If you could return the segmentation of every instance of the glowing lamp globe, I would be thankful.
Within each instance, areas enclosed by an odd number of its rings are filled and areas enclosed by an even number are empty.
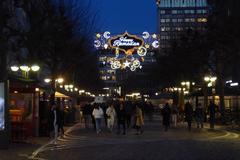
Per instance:
[[[20,65],[20,69],[25,72],[29,72],[31,68],[25,65],[21,66]]]
[[[36,72],[40,70],[40,67],[37,65],[33,65],[31,68],[32,71]]]
[[[19,69],[19,67],[17,66],[11,66],[11,70],[14,72],[17,72]]]

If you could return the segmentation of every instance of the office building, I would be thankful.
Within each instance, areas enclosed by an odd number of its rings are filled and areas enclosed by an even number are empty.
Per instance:
[[[193,30],[204,31],[206,26],[207,20],[207,18],[209,14],[209,8],[210,8],[207,3],[207,0],[157,0],[158,18],[158,32],[160,35],[160,48],[162,49],[166,49],[170,47],[172,41],[177,39],[188,30],[191,29]]]

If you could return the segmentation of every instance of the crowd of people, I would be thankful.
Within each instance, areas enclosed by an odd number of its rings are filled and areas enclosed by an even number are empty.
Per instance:
[[[206,108],[205,109],[201,103],[199,103],[197,104],[194,111],[193,105],[189,102],[186,102],[184,108],[185,109],[181,112],[180,112],[175,104],[172,104],[171,108],[170,105],[168,103],[162,108],[163,124],[165,128],[165,131],[167,131],[170,126],[170,122],[172,121],[173,125],[176,127],[178,119],[180,119],[177,117],[181,117],[180,114],[184,117],[183,122],[187,122],[188,129],[190,132],[192,128],[192,124],[193,120],[195,120],[197,125],[197,128],[203,128],[203,124],[207,121],[207,114],[209,117],[209,121],[211,130],[212,129],[214,129],[215,119],[216,114],[218,109],[218,106],[211,101],[208,107]]]
[[[126,102],[115,102],[96,104],[98,103],[92,104],[89,103],[81,106],[81,117],[86,129],[89,129],[92,125],[98,135],[102,132],[103,123],[107,128],[110,133],[116,132],[117,134],[121,134],[125,135],[128,129],[135,129],[135,134],[138,135],[143,134],[144,118],[151,122],[153,119],[153,114],[156,114],[157,107],[155,107],[149,102],[139,103],[141,102],[124,101]],[[186,102],[183,110],[180,110],[176,104],[171,104],[167,103],[162,107],[157,109],[160,109],[161,121],[165,131],[169,129],[171,123],[175,128],[179,122],[187,122],[188,130],[191,131],[192,127],[192,123],[195,119],[197,128],[204,128],[204,123],[208,119],[210,124],[210,128],[213,129],[215,122],[215,117],[218,107],[211,100],[207,109],[203,107],[202,103],[198,103],[193,109],[193,105],[189,102]],[[53,132],[54,141],[52,142],[56,143],[59,135],[64,135],[64,131],[63,127],[64,123],[64,106],[59,102],[52,105],[50,115],[50,128]],[[208,114],[209,118],[206,118]]]
[[[107,104],[108,103],[96,104],[86,104],[83,106],[81,108],[83,119],[84,125],[85,123],[85,128],[90,128],[89,123],[90,125],[91,121],[97,134],[101,133],[103,124],[105,124],[109,132],[116,131],[117,134],[121,134],[125,135],[128,128],[133,128],[136,130],[136,134],[143,134],[144,119],[148,118],[149,121],[153,121],[154,108],[157,109],[150,103],[140,103],[127,101],[125,102],[115,102]],[[210,128],[214,128],[215,120],[215,116],[218,107],[211,101],[207,109],[206,110],[200,102],[194,108],[190,102],[186,102],[185,106],[183,111],[180,111],[178,106],[176,104],[172,104],[166,103],[160,110],[162,123],[164,127],[165,131],[168,131],[171,123],[175,128],[179,121],[187,122],[188,130],[191,131],[192,127],[192,123],[195,119],[198,128],[203,128],[203,123],[206,122],[206,117],[208,113],[209,116]],[[181,117],[185,117],[182,120]],[[104,121],[104,123],[101,122]]]
[[[132,128],[136,129],[136,134],[142,134],[143,132],[144,118],[146,116],[148,117],[150,121],[152,121],[153,109],[154,111],[153,105],[150,103],[136,103],[129,101],[125,101],[127,102],[117,102],[106,104],[105,103],[99,104],[87,104],[82,107],[82,111],[83,121],[85,125],[85,128],[89,128],[90,121],[91,121],[98,135],[102,130],[102,122],[100,121],[104,121],[104,122],[107,127],[109,132],[113,132],[115,128],[116,129],[116,133],[125,135],[128,128]]]

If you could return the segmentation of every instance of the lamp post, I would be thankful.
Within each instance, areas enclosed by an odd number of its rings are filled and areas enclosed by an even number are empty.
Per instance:
[[[61,76],[60,78],[54,79],[54,80],[50,78],[45,78],[44,81],[45,83],[50,84],[51,84],[51,88],[49,89],[51,89],[50,94],[50,103],[51,105],[54,104],[55,100],[55,94],[57,86],[57,84],[61,84],[65,81],[64,80]]]
[[[27,79],[29,78],[29,73],[30,71],[37,72],[41,69],[40,68],[38,65],[35,64],[31,66],[26,65],[22,65],[18,66],[19,65],[14,65],[10,67],[11,71],[16,73],[17,72],[20,70],[22,72],[22,76]]]
[[[215,85],[217,78],[218,77],[212,76],[214,77],[210,76],[206,76],[205,75],[204,80],[207,84],[207,87],[212,87],[212,90],[211,91],[213,103],[215,102],[215,93],[216,95]]]

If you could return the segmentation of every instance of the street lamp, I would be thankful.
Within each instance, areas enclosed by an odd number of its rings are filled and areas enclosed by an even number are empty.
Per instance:
[[[215,95],[214,97],[215,92],[215,88],[213,87],[215,87],[215,83],[217,79],[217,77],[213,76],[214,77],[210,76],[206,76],[205,75],[204,80],[207,84],[208,87],[212,87],[212,92],[211,90],[212,94],[213,103],[215,100]]]
[[[20,69],[19,68],[18,66],[11,66],[11,71],[16,72]]]
[[[39,71],[40,69],[41,68],[37,65],[33,65],[32,67],[31,65],[31,70],[35,72]]]
[[[26,65],[22,65],[21,67],[20,65],[20,70],[25,71],[23,72],[28,72],[32,69],[30,67]]]
[[[20,65],[22,66],[14,65],[10,67],[11,71],[15,72],[19,72],[17,71],[21,70],[24,78],[28,78],[28,72],[31,71],[36,72],[40,70],[40,66],[39,66],[35,64],[35,65],[30,66],[26,65]]]
[[[218,78],[214,76],[214,77],[209,76],[205,76],[204,79],[205,82],[207,82],[209,87],[214,86],[217,79]]]
[[[57,83],[61,84],[65,81],[64,80],[63,78],[59,78],[55,80]]]
[[[45,79],[44,80],[45,83],[50,83],[51,81],[51,79],[47,78]]]

